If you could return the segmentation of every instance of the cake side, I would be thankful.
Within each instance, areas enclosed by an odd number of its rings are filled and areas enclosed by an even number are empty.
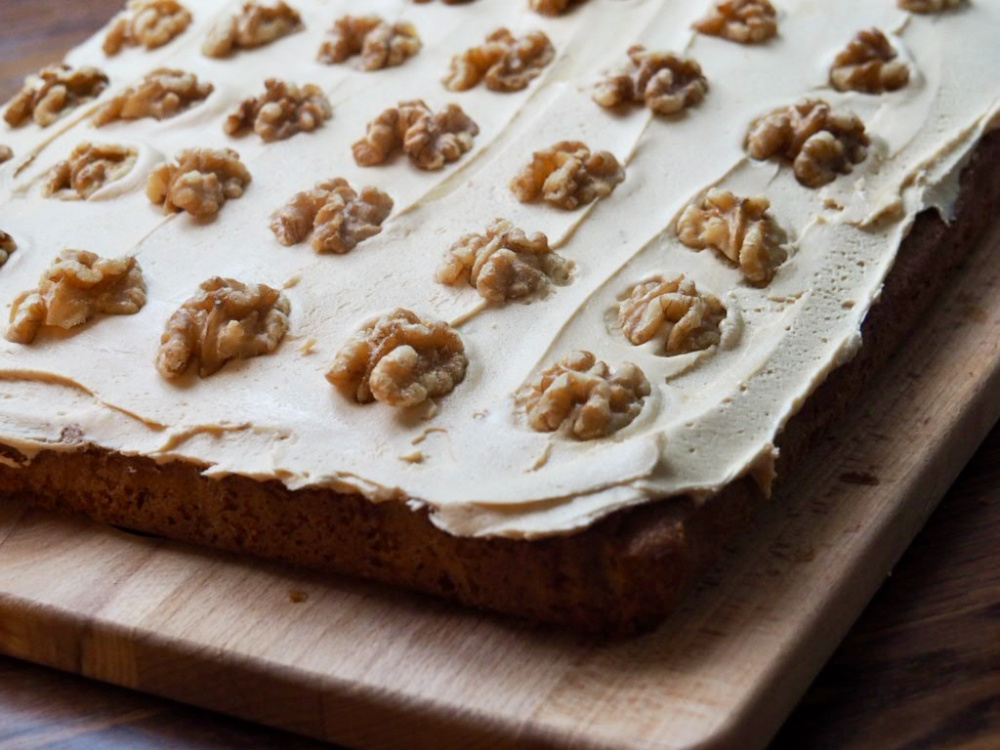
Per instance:
[[[22,465],[16,450],[5,449],[6,465],[0,465],[0,491],[44,508],[82,513],[100,521],[172,538],[407,587],[491,610],[595,632],[629,633],[655,625],[682,600],[729,540],[745,526],[763,497],[755,481],[746,478],[705,499],[676,497],[613,514],[581,532],[536,541],[464,538],[442,532],[428,518],[427,511],[396,503],[373,504],[361,496],[309,489],[291,491],[278,482],[260,482],[238,477],[206,479],[195,466],[179,462],[161,464],[79,444],[74,450],[42,453]],[[919,320],[983,230],[990,226],[1000,203],[1000,132],[987,134],[964,169],[953,221],[946,224],[934,210],[922,213],[906,239],[878,303],[870,311],[863,328],[865,344],[854,360],[834,371],[791,420],[780,437],[779,477],[791,471],[820,430],[846,411],[864,388],[876,381],[878,369]]]

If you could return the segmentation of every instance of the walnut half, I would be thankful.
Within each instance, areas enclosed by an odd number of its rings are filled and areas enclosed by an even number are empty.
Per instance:
[[[146,289],[141,270],[135,258],[106,259],[86,251],[68,249],[61,252],[54,262],[42,275],[38,288],[23,293],[14,300],[10,314],[10,324],[5,337],[13,343],[28,344],[33,341],[42,326],[53,326],[68,329],[81,325],[98,314],[129,315],[137,313],[146,303]]]
[[[746,148],[752,158],[761,160],[775,157],[792,162],[795,175],[799,182],[807,187],[818,188],[834,180],[838,174],[849,174],[853,165],[861,162],[867,157],[867,148],[870,143],[863,122],[853,114],[835,113],[827,103],[816,100],[807,100],[772,112],[753,123],[746,138]]]
[[[703,34],[714,36],[742,44],[760,44],[776,36],[778,31],[777,12],[769,0],[720,0],[705,17],[694,24],[694,29]]]
[[[922,14],[928,14],[939,13],[957,8],[966,3],[967,0],[897,0],[897,5],[902,9],[912,12]]]
[[[628,49],[629,64],[617,73],[606,78],[597,85],[593,99],[604,108],[613,108],[625,103],[644,104],[657,114],[665,115],[673,114],[702,101],[708,90],[708,84],[700,66],[696,61],[679,57],[671,53],[661,52],[649,52],[639,44]]]
[[[342,177],[317,184],[312,190],[299,193],[272,218],[271,227],[280,243],[287,246],[297,244],[313,233],[312,247],[316,252],[342,254],[350,251],[363,241],[380,233],[382,224],[388,217],[393,206],[391,197],[376,188],[364,187],[359,195]]]
[[[167,211],[186,211],[195,216],[210,216],[216,214],[227,200],[241,198],[252,177],[240,160],[238,153],[230,149],[217,150],[209,149],[191,149],[179,152],[174,163],[166,163],[157,168],[150,176],[147,188],[147,195],[153,204],[162,204]]]
[[[12,253],[18,248],[12,236],[0,229],[0,268],[4,265]]]
[[[231,136],[241,136],[252,131],[268,142],[286,139],[300,132],[313,132],[332,116],[332,106],[320,87],[313,84],[300,86],[275,79],[267,79],[265,83],[265,93],[261,96],[244,100],[224,122],[224,131]]]
[[[181,3],[174,0],[129,0],[125,11],[116,18],[106,36],[103,46],[104,53],[110,56],[118,54],[125,46],[144,46],[148,51],[163,46],[185,31],[191,22],[193,16]]]
[[[465,283],[475,287],[483,298],[496,304],[544,293],[549,290],[551,284],[563,285],[568,284],[573,264],[552,250],[545,235],[539,232],[529,236],[506,220],[497,219],[487,229],[485,235],[471,234],[462,237],[448,250],[444,263],[437,272],[436,277],[439,282],[450,285]]]
[[[93,194],[106,185],[124,177],[134,168],[138,157],[137,151],[133,148],[115,144],[94,144],[87,142],[78,145],[67,160],[60,162],[48,172],[49,178],[43,189],[45,197],[57,197],[65,199],[89,199]]]
[[[67,65],[53,65],[44,68],[34,75],[27,78],[22,89],[10,102],[4,114],[5,121],[12,127],[19,127],[32,120],[41,127],[48,127],[64,114],[86,100],[97,97],[108,85],[108,77],[101,71],[92,67],[82,67],[75,70]]]
[[[218,23],[210,32],[202,48],[203,55],[214,58],[223,58],[240,49],[246,50],[264,46],[301,29],[303,25],[299,13],[283,1],[279,0],[275,5],[268,6],[257,2],[244,2],[239,12]]]
[[[489,35],[483,45],[469,49],[452,59],[450,72],[444,80],[445,87],[453,91],[464,91],[472,88],[483,81],[491,91],[510,92],[524,90],[555,57],[555,50],[547,35],[539,31],[529,33],[520,38],[516,37],[506,28],[501,28]]]
[[[740,198],[727,191],[712,189],[701,202],[689,205],[677,221],[678,237],[683,244],[697,250],[713,248],[738,266],[749,283],[758,286],[766,285],[774,277],[776,270],[788,257],[784,245],[785,235],[768,211],[771,203],[764,197]]]
[[[346,396],[361,404],[377,401],[399,407],[415,406],[431,398],[449,394],[464,378],[468,363],[464,351],[464,344],[458,333],[447,323],[422,319],[413,312],[403,309],[397,309],[369,324],[352,336],[338,354],[326,378]]]
[[[197,360],[199,376],[207,377],[218,371],[230,360],[250,358],[274,352],[287,331],[289,325],[290,303],[281,292],[262,284],[245,284],[233,279],[214,277],[202,283],[195,295],[184,302],[168,321],[162,337],[156,362],[157,369],[164,378],[173,379],[184,374],[193,360]]]
[[[13,158],[14,154],[13,150],[9,147],[0,143],[0,165],[7,161]]]
[[[582,4],[587,0],[529,0],[529,7],[534,11],[542,15],[549,16],[558,16],[570,11],[577,6]]]
[[[718,298],[711,294],[699,292],[694,282],[683,275],[668,278],[660,275],[635,285],[619,306],[618,322],[631,344],[640,346],[656,339],[661,342],[663,354],[668,357],[705,350],[720,343],[722,336],[720,327],[727,314],[726,308]]]
[[[531,427],[538,432],[552,432],[563,429],[580,440],[588,440],[606,437],[631,424],[642,410],[645,398],[651,394],[650,384],[641,369],[632,363],[625,363],[617,373],[588,351],[577,351],[541,373],[538,379],[524,387],[518,394],[518,402],[525,410]]]
[[[100,107],[93,117],[94,127],[102,127],[118,120],[134,120],[147,117],[162,120],[175,116],[207,98],[214,89],[212,83],[200,83],[196,75],[179,70],[161,68],[150,73],[138,85],[130,87]]]
[[[421,48],[421,42],[415,27],[411,23],[399,22],[391,24],[376,15],[356,16],[348,15],[337,20],[331,32],[331,38],[324,42],[318,56],[320,62],[331,64],[342,63],[356,55],[361,55],[361,70],[371,71],[400,66],[409,58],[417,54]]]
[[[573,210],[610,194],[625,177],[625,171],[614,155],[606,151],[594,153],[582,142],[562,141],[545,150],[534,153],[532,161],[511,183],[511,189],[519,201],[526,203],[542,200],[551,205],[566,210]]]
[[[839,91],[851,90],[870,94],[877,94],[900,89],[908,83],[910,75],[909,67],[903,62],[896,60],[898,54],[882,31],[876,29],[860,31],[846,48],[837,55],[830,72],[830,81],[832,86]]]
[[[401,103],[397,108],[387,109],[368,125],[365,137],[353,145],[353,154],[358,166],[369,167],[384,163],[400,147],[418,168],[426,170],[437,170],[455,161],[472,148],[474,139],[480,128],[459,106],[450,103],[443,111],[436,114],[420,99]]]

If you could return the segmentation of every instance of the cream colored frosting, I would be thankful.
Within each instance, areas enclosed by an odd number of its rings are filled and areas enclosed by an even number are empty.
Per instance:
[[[358,6],[346,0],[293,0],[307,29],[264,48],[213,61],[199,52],[208,27],[240,4],[234,0],[198,0],[189,31],[159,50],[129,49],[105,58],[99,35],[68,55],[69,63],[104,68],[113,82],[102,101],[162,65],[192,71],[217,87],[206,102],[171,120],[118,123],[95,131],[88,123],[89,104],[50,128],[0,129],[18,156],[0,168],[0,224],[20,245],[0,272],[0,301],[7,308],[64,247],[139,258],[149,289],[149,302],[138,315],[102,317],[71,333],[46,331],[31,347],[0,341],[0,441],[30,456],[42,450],[76,450],[83,442],[160,461],[196,461],[210,478],[234,474],[281,481],[291,488],[322,486],[430,508],[436,525],[455,534],[532,538],[572,531],[618,509],[673,494],[708,495],[754,469],[766,470],[778,432],[827,374],[858,351],[861,326],[917,213],[930,205],[949,212],[963,162],[1000,112],[1000,0],[976,0],[956,13],[910,16],[890,0],[843,0],[833,11],[825,0],[781,0],[779,37],[764,46],[744,46],[691,32],[709,0],[591,0],[563,18],[545,18],[529,11],[522,0],[479,0],[469,5],[367,0],[364,11],[415,23],[425,47],[402,67],[371,73],[314,62],[331,22]],[[457,323],[469,355],[468,377],[451,395],[407,411],[348,402],[323,377],[338,348],[366,319],[398,307]],[[164,322],[212,274],[285,288],[292,305],[291,332],[275,354],[231,364],[210,378],[164,382],[153,365]],[[530,430],[512,395],[536,373],[575,349],[588,349],[615,367],[628,360],[641,366],[654,388],[638,419],[608,439],[585,442]],[[486,307],[473,289],[443,287],[433,279],[444,252],[459,235],[482,231],[499,216],[528,231],[542,231],[576,266],[574,282],[533,303]],[[747,160],[742,147],[747,127],[757,116],[806,97],[818,97],[859,114],[873,139],[868,160],[820,191],[799,186],[787,165]],[[712,186],[770,198],[774,215],[793,238],[793,253],[769,286],[757,290],[712,251],[695,252],[678,243],[672,224],[686,205]],[[613,324],[619,296],[638,281],[658,273],[685,274],[726,302],[732,329],[718,350],[669,358],[629,343]],[[283,248],[269,231],[268,218],[294,193],[335,175],[389,192],[396,206],[382,233],[344,256],[316,256],[307,243]],[[472,152],[442,172],[420,172],[404,159],[366,170],[353,163],[350,147],[380,110],[418,96],[433,107],[458,102],[482,128]],[[711,85],[705,102],[676,117],[658,118],[637,107],[625,114],[609,114],[591,101],[591,88],[602,72],[618,66],[633,43],[685,53],[700,62]],[[534,152],[566,138],[611,151],[627,164],[627,178],[610,197],[576,213],[517,203],[507,184]],[[255,177],[243,198],[228,203],[214,222],[164,214],[143,195],[148,171],[182,147],[233,147]],[[558,51],[557,60],[523,93],[447,92],[440,82],[451,58],[498,28],[546,31]],[[265,77],[322,85],[334,106],[334,117],[315,133],[272,144],[224,136],[221,120],[237,100],[262,91]],[[42,199],[40,175],[85,140],[131,144],[142,154],[135,172],[85,203]],[[826,81],[831,60],[859,30],[882,28],[913,67],[910,85],[880,97],[833,91]]]

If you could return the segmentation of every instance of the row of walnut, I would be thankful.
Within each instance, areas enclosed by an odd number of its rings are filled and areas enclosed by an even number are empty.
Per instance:
[[[628,50],[629,62],[597,84],[593,99],[604,107],[613,108],[629,103],[644,104],[657,114],[672,115],[703,100],[709,85],[698,62],[666,52],[650,52],[639,45]],[[489,89],[501,92],[522,91],[556,57],[554,48],[544,32],[531,32],[519,38],[503,27],[489,35],[483,44],[454,57],[444,85],[452,91],[464,91],[484,80]],[[29,79],[7,107],[3,118],[13,128],[32,121],[46,128],[80,104],[99,95],[108,87],[108,77],[97,68],[86,67],[76,70],[64,65],[48,66]],[[159,120],[172,117],[210,96],[213,86],[184,71],[160,69],[99,108],[92,121],[99,128],[115,121],[152,117]],[[835,59],[828,77],[833,88],[874,94],[897,90],[909,82],[909,69],[885,35],[878,29],[862,30]],[[270,83],[264,96],[245,101],[226,125],[227,133],[254,130],[266,140],[279,140],[298,131],[284,132],[260,117],[264,106],[271,120],[286,122],[307,110],[315,125],[330,116],[330,104],[317,86],[282,83],[282,91],[272,91]],[[375,16],[345,17],[336,22],[338,41],[328,59],[343,61],[355,51],[361,51],[364,70],[376,69],[379,65],[400,64],[407,56],[391,52],[391,39],[378,32],[388,25]],[[362,51],[376,37],[389,47]]]
[[[697,63],[666,53],[647,53],[639,47],[630,50],[630,65],[598,85],[594,98],[604,106],[615,106],[628,101],[644,102],[659,114],[671,113],[700,100],[708,89]],[[466,90],[484,80],[493,91],[522,90],[554,57],[554,49],[545,34],[535,31],[518,40],[506,29],[498,29],[483,44],[455,57],[445,84],[454,91]],[[420,50],[419,37],[410,23],[389,24],[376,16],[344,17],[337,21],[318,58],[334,64],[361,54],[361,69],[372,70],[398,65]],[[98,96],[108,84],[107,76],[92,67],[74,71],[64,66],[51,66],[30,79],[8,106],[4,116],[9,125],[16,128],[31,120],[45,128],[83,101]],[[877,93],[899,89],[909,80],[909,70],[881,31],[874,29],[862,32],[836,59],[829,75],[835,89]],[[114,21],[103,45],[108,56],[118,54],[124,46],[142,46],[149,50],[163,46],[185,31],[192,20],[190,12],[176,0],[129,0],[125,11]],[[283,1],[271,6],[247,1],[238,12],[213,29],[205,48],[229,55],[237,47],[253,48],[265,45],[303,27],[299,14]],[[705,17],[693,25],[698,32],[745,44],[762,44],[778,34],[778,12],[768,0],[725,0],[716,3]],[[128,119],[140,116],[169,117],[211,92],[211,84],[201,84],[204,90],[190,91],[199,85],[192,75],[173,70],[174,75],[187,79],[119,98],[100,112],[94,122],[99,126],[120,118]],[[968,0],[897,0],[897,6],[916,13],[940,13],[958,8]],[[532,9],[547,15],[560,15],[579,2],[532,0]],[[0,144],[0,163],[13,157],[9,148]]]
[[[208,57],[225,57],[240,49],[251,49],[265,45],[304,28],[300,14],[282,0],[270,5],[252,1],[243,3],[239,11],[213,27],[201,48]],[[318,57],[325,62],[341,62],[353,54],[362,54],[365,70],[399,63],[419,51],[419,38],[410,24],[387,24],[369,16],[360,24],[337,24],[332,31],[333,39],[324,45]],[[129,0],[125,11],[116,18],[105,40],[104,51],[109,55],[116,55],[126,46],[141,46],[152,49],[165,45],[184,32],[192,21],[191,13],[178,0]],[[718,0],[694,26],[697,31],[743,44],[757,44],[766,42],[778,34],[778,12],[769,0]],[[939,13],[956,8],[968,0],[897,0],[898,7],[914,13]],[[535,12],[548,16],[563,15],[586,0],[529,0],[528,5]],[[474,0],[445,0],[446,4],[466,4]]]

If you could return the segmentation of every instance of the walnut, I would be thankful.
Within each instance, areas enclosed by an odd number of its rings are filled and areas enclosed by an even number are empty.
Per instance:
[[[964,4],[967,0],[897,0],[898,7],[911,12],[925,14],[939,13],[956,8]]]
[[[678,237],[684,245],[699,250],[711,247],[739,266],[743,275],[752,285],[763,286],[770,282],[778,268],[788,257],[784,245],[785,235],[768,211],[770,203],[765,197],[739,198],[730,192],[712,188],[699,204],[688,205],[677,222]]]
[[[67,160],[60,162],[48,172],[49,179],[42,190],[47,197],[55,196],[65,199],[89,199],[94,193],[108,184],[124,177],[134,168],[138,158],[138,153],[134,148],[113,144],[94,144],[87,142],[78,145]]]
[[[463,380],[468,363],[464,351],[464,344],[458,333],[447,323],[422,319],[412,312],[404,309],[398,309],[372,322],[353,335],[339,352],[326,378],[346,396],[362,404],[377,401],[399,407],[413,406],[435,397],[447,395]]]
[[[727,314],[726,308],[716,296],[706,293],[700,293],[693,282],[682,275],[670,278],[661,275],[638,284],[630,290],[628,297],[620,303],[618,318],[619,324],[629,341],[638,347],[658,338],[662,344],[663,354],[668,357],[703,350],[719,344],[722,336],[720,327]]]
[[[512,181],[511,188],[518,200],[525,203],[543,200],[553,206],[566,210],[572,210],[610,194],[625,177],[625,171],[614,155],[606,151],[592,153],[584,143],[572,141],[562,141],[548,149],[534,153],[532,162]]]
[[[7,233],[1,230],[0,231],[0,268],[5,264],[9,257],[17,248],[17,246],[13,238]]]
[[[817,188],[834,180],[837,174],[849,174],[853,165],[865,160],[870,142],[861,120],[852,114],[841,114],[833,112],[827,103],[815,100],[808,100],[774,111],[753,123],[747,135],[746,147],[751,157],[761,159],[776,157],[792,162],[795,174],[799,182],[808,187]]]
[[[116,18],[106,36],[103,46],[104,52],[110,56],[118,54],[124,46],[144,46],[148,51],[167,44],[187,29],[192,19],[191,13],[180,3],[175,0],[129,0],[125,11]]]
[[[265,83],[265,92],[263,96],[244,100],[224,123],[224,131],[231,136],[240,136],[252,131],[256,133],[265,141],[274,141],[286,139],[300,132],[312,132],[321,126],[324,121],[332,117],[332,108],[326,96],[317,85],[307,84],[301,87],[275,79],[268,79]]]
[[[897,53],[885,35],[878,29],[860,31],[846,48],[837,55],[830,72],[831,86],[840,91],[852,90],[864,93],[877,94],[900,89],[908,83],[910,74],[908,66],[903,62],[896,60]]]
[[[38,288],[23,293],[15,299],[10,314],[10,323],[5,336],[11,343],[30,344],[42,326],[55,326],[68,329],[81,325],[98,314],[129,315],[137,313],[146,303],[146,289],[141,270],[135,258],[106,259],[86,251],[68,249],[61,252],[54,262],[42,275]]]
[[[202,48],[203,55],[214,58],[223,58],[240,49],[251,49],[267,45],[302,28],[302,21],[298,12],[281,0],[275,5],[267,6],[257,2],[244,2],[240,11],[217,24],[210,32]]]
[[[612,108],[628,102],[644,104],[657,114],[673,114],[702,101],[708,90],[708,84],[700,66],[697,62],[664,52],[647,52],[644,47],[637,45],[627,50],[630,61],[628,66],[597,84],[593,99],[604,108]]]
[[[252,177],[240,160],[238,153],[230,149],[217,150],[209,149],[188,149],[180,152],[173,163],[166,163],[157,168],[150,176],[147,188],[147,195],[153,204],[162,204],[167,211],[177,211],[184,210],[195,216],[210,216],[216,214],[227,200],[241,197]]]
[[[93,122],[96,127],[101,127],[118,120],[134,120],[147,117],[163,120],[177,115],[207,98],[214,89],[212,84],[199,82],[196,75],[178,70],[160,68],[148,74],[140,84],[129,88],[100,107],[94,116]]]
[[[567,12],[576,6],[582,4],[586,0],[529,0],[529,5],[532,10],[542,15],[551,16],[557,16]]]
[[[7,161],[13,158],[14,154],[12,149],[6,145],[0,144],[0,165]]]
[[[437,281],[454,286],[463,282],[475,287],[483,298],[495,304],[546,292],[552,283],[563,285],[568,284],[573,264],[550,249],[546,235],[538,233],[529,236],[506,220],[497,219],[487,229],[485,235],[471,234],[462,237],[448,250],[445,261],[436,274]]]
[[[478,125],[457,105],[449,104],[444,111],[434,114],[422,100],[400,102],[398,108],[387,109],[368,125],[365,137],[353,145],[354,158],[359,166],[368,167],[383,163],[400,147],[417,167],[426,170],[440,170],[445,164],[456,161],[473,146],[473,140],[479,131]]]
[[[36,74],[25,79],[24,87],[10,102],[3,117],[11,127],[19,127],[32,120],[41,127],[48,127],[64,114],[86,100],[97,97],[108,86],[108,77],[98,69],[91,67],[82,67],[75,70],[66,65],[54,65],[43,68]]]
[[[641,369],[632,363],[625,363],[617,373],[588,351],[577,351],[541,373],[536,381],[527,385],[518,395],[518,400],[525,410],[531,427],[538,432],[552,432],[563,428],[581,441],[606,437],[629,425],[638,415],[651,391],[649,383]]]
[[[371,71],[402,65],[409,58],[417,54],[421,48],[421,42],[415,27],[411,23],[399,22],[391,24],[374,15],[362,16],[348,16],[337,19],[331,32],[332,38],[324,42],[318,56],[319,61],[329,64],[341,63],[356,55],[361,55],[361,69]]]
[[[694,24],[693,28],[700,33],[720,37],[727,40],[743,44],[757,44],[765,42],[777,35],[777,11],[769,0],[720,0],[706,16]]]
[[[289,203],[272,218],[271,228],[281,244],[288,246],[301,242],[314,230],[312,245],[315,252],[343,254],[350,251],[363,241],[380,233],[382,224],[390,214],[394,202],[389,195],[373,187],[363,188],[360,195],[341,177],[317,184],[312,190],[297,193]]]
[[[157,369],[164,378],[173,379],[184,374],[193,360],[197,359],[199,377],[209,377],[231,360],[250,358],[274,352],[289,327],[290,303],[281,292],[262,284],[245,284],[233,279],[213,277],[201,284],[197,293],[183,303],[167,322],[161,341],[156,362]]]
[[[484,79],[487,87],[492,91],[510,92],[523,90],[555,57],[555,49],[546,35],[538,30],[518,39],[507,28],[501,28],[489,35],[483,45],[469,49],[452,59],[450,72],[444,80],[445,87],[453,91],[464,91],[474,87]]]

